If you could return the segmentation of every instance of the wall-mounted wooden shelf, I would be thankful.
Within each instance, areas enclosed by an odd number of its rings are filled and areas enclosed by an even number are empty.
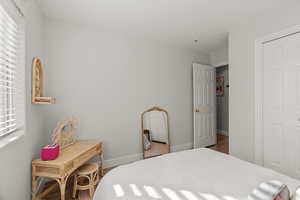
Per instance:
[[[55,98],[49,97],[36,97],[35,100],[35,102],[33,103],[38,104],[55,104],[56,100]]]
[[[33,62],[32,71],[32,103],[35,104],[54,104],[56,101],[56,99],[52,97],[43,97],[43,68],[41,60],[38,58],[34,58]]]

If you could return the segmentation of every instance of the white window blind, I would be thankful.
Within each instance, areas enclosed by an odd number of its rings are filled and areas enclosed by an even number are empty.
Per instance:
[[[0,9],[0,139],[16,131],[24,131],[25,117],[25,76],[24,69],[25,71],[24,52],[24,27],[23,20],[18,10],[13,3],[8,0],[6,2],[1,0]]]

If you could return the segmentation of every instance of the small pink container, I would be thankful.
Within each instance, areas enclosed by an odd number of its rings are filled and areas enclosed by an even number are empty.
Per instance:
[[[45,161],[50,160],[54,160],[58,157],[60,149],[59,145],[50,145],[43,147],[41,151],[41,159]]]

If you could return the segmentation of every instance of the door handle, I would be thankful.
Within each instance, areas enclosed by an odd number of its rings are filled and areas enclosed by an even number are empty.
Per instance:
[[[201,111],[199,109],[195,109],[195,113],[196,111],[197,113]]]

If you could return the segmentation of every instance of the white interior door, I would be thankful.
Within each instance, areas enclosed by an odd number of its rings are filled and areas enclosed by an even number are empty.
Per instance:
[[[193,87],[194,103],[193,107],[194,117],[194,148],[198,148],[210,146],[216,144],[216,85],[215,87],[216,81],[216,75],[215,68],[210,66],[197,64],[193,64]]]
[[[299,33],[268,42],[263,45],[263,134],[264,146],[263,151],[264,165],[268,167],[291,176],[300,178],[300,35]]]

